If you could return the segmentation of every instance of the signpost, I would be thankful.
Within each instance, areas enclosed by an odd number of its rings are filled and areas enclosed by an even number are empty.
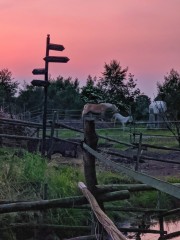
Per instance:
[[[61,45],[49,43],[48,47],[50,51],[51,50],[62,51],[65,49],[63,45]]]
[[[35,75],[44,75],[46,71],[44,68],[39,68],[41,69],[35,69],[31,72]]]
[[[43,157],[45,155],[45,151],[46,133],[46,128],[47,110],[47,97],[48,87],[50,83],[48,80],[48,69],[49,65],[47,65],[51,62],[63,63],[67,63],[69,60],[69,58],[68,57],[60,56],[49,56],[49,50],[62,51],[65,49],[63,45],[55,44],[50,43],[50,36],[48,33],[46,41],[46,55],[44,59],[45,61],[45,68],[34,69],[32,72],[34,75],[44,75],[44,81],[42,80],[34,80],[30,83],[34,86],[37,86],[44,87],[44,102],[43,121],[43,125],[42,144],[42,148],[41,153]]]
[[[47,88],[50,84],[49,80],[48,82],[43,80],[34,80],[30,83],[34,86],[40,86],[44,87],[47,86]]]
[[[52,56],[48,56],[44,58],[45,61],[50,62],[57,62],[66,63],[70,60],[69,59],[68,57],[64,57]]]

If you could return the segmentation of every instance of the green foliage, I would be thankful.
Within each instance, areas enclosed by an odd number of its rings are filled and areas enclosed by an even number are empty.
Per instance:
[[[3,69],[1,70],[0,71],[0,104],[3,108],[3,110],[6,109],[6,112],[8,108],[8,113],[10,113],[11,115],[15,112],[13,112],[13,107],[15,104],[15,95],[18,89],[19,82],[13,80],[12,75],[12,73],[7,69]]]
[[[140,95],[136,97],[135,102],[133,106],[133,109],[132,109],[134,113],[134,120],[146,120],[147,122],[149,115],[149,106],[151,102],[149,97],[145,95]]]
[[[47,163],[46,159],[42,159],[40,155],[32,154],[25,152],[24,156],[23,169],[23,175],[26,181],[37,181],[44,182],[46,178],[47,164]]]
[[[82,195],[78,189],[77,185],[79,181],[84,181],[84,178],[82,173],[77,169],[70,166],[62,166],[64,167],[59,166],[58,168],[49,168],[48,172],[48,176],[47,180],[48,184],[48,197],[49,199],[53,199],[69,197],[80,195]],[[82,212],[75,209],[50,209],[52,210],[47,210],[49,211],[49,215],[47,221],[48,223],[49,221],[54,224],[73,225],[81,225],[86,219],[87,218],[83,215],[84,211]],[[86,213],[87,215],[87,211],[85,211]],[[53,214],[53,218],[51,217]]]
[[[130,183],[134,183],[135,181],[131,178],[123,174],[114,173],[110,171],[105,171],[101,172],[101,171],[97,173],[98,183],[99,184],[119,184]]]
[[[81,100],[79,91],[80,91],[79,87],[79,83],[78,79],[76,79],[73,81],[70,77],[66,79],[62,78],[64,77],[59,76],[56,80],[52,79],[51,78],[50,83],[51,83],[48,89],[48,108],[62,109],[66,110],[66,109],[70,110],[73,109],[77,109],[77,110],[82,108],[82,102]]]
[[[73,81],[70,77],[66,79],[62,78],[64,77],[59,76],[56,80],[52,79],[49,80],[50,84],[48,88],[47,107],[49,109],[57,109],[61,110],[62,108],[61,114],[65,114],[65,111],[73,109],[77,110],[81,110],[83,105],[82,101],[80,97],[79,81],[76,79]],[[44,92],[43,88],[37,87],[32,86],[25,83],[23,87],[24,88],[20,90],[19,95],[17,98],[18,111],[21,112],[25,110],[28,111],[32,112],[36,109],[38,116],[43,109],[44,97]],[[38,108],[39,112],[37,110]]]
[[[16,100],[17,106],[17,111],[21,113],[25,111],[30,111],[34,110],[34,108],[38,106],[40,112],[43,108],[44,97],[44,93],[43,88],[39,87],[35,87],[30,84],[29,86],[27,83],[24,83],[23,87],[20,91],[18,96]]]
[[[4,95],[2,96],[6,99],[4,100],[9,100],[9,98],[12,98],[15,94],[17,91],[17,90],[19,83],[15,81],[13,81],[12,74],[8,69],[3,69],[1,70],[0,71],[0,88],[1,96]]]
[[[53,198],[60,198],[64,197],[77,195],[78,188],[77,187],[77,183],[80,181],[84,181],[84,178],[81,172],[77,169],[70,166],[63,166],[65,167],[51,168],[49,169],[48,174],[48,184],[50,191],[49,190],[50,196],[48,197]]]
[[[156,208],[157,202],[157,193],[154,191],[149,191],[151,192],[146,192],[146,194],[138,192],[139,193],[134,193],[131,197],[131,202],[135,203],[134,204],[134,207],[142,207],[146,208],[148,205],[148,208]]]
[[[106,102],[109,102],[114,104],[122,111],[126,112],[130,107],[135,100],[136,97],[140,94],[140,90],[136,87],[136,80],[134,80],[134,76],[132,74],[128,73],[128,68],[123,69],[118,61],[114,60],[112,60],[109,64],[105,63],[104,68],[104,72],[103,72],[99,82],[98,85],[102,90],[104,94]]]
[[[106,101],[104,100],[104,96],[102,95],[104,95],[101,89],[95,85],[97,81],[96,77],[93,78],[89,75],[86,82],[86,85],[82,87],[81,91],[80,95],[81,93],[81,98],[85,105],[85,103],[98,103]]]
[[[174,119],[180,119],[180,111],[179,107],[180,95],[180,74],[176,71],[173,69],[171,69],[170,73],[164,77],[164,81],[162,84],[158,82],[157,85],[158,90],[158,94],[156,98],[156,100],[162,100],[166,102],[168,111]]]

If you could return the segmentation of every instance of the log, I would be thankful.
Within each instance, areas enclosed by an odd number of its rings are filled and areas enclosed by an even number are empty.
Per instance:
[[[130,232],[144,233],[148,233],[161,234],[161,233],[166,234],[167,232],[168,231],[163,231],[151,229],[136,228],[123,228],[119,227],[121,228],[117,228],[123,232],[127,232],[125,233]]]
[[[65,240],[95,240],[99,239],[99,236],[97,235],[89,235],[87,236],[81,236],[72,238],[64,239]]]
[[[149,148],[147,147],[157,149],[169,150],[176,151],[180,151],[180,149],[178,148],[173,148],[161,146],[152,145],[148,144],[142,144],[142,147],[146,147]],[[133,145],[137,147],[138,145],[138,143],[133,143]]]
[[[91,228],[88,226],[75,226],[61,225],[45,224],[41,224],[37,223],[39,224],[25,223],[13,223],[9,225],[11,226],[9,227],[14,228],[23,228],[27,229],[25,228],[40,229],[49,229],[47,228],[54,230],[67,230],[78,231],[76,230],[85,231],[90,231]]]
[[[180,214],[180,208],[176,208],[176,209],[169,210],[168,212],[163,213],[158,217],[165,217],[170,215],[177,214],[179,212]]]
[[[180,236],[180,231],[175,231],[177,232],[170,233],[159,238],[159,240],[163,240],[172,239],[176,237]]]
[[[127,190],[131,192],[142,191],[152,191],[152,190],[156,191],[156,189],[146,184],[113,184],[109,185],[97,185],[98,193],[102,193],[107,192],[123,190]],[[172,185],[179,186],[180,188],[180,183],[175,183]]]
[[[40,138],[34,137],[25,136],[15,135],[4,134],[0,134],[0,138],[5,138],[14,139],[29,140],[40,140]]]
[[[70,197],[59,199],[48,200],[32,201],[16,202],[4,204],[0,204],[0,214],[2,213],[6,213],[24,211],[34,211],[45,210],[49,208],[72,208],[79,205],[86,204],[88,203],[85,197],[81,196],[76,196],[74,197]],[[102,201],[106,202],[127,199],[130,197],[129,192],[126,190],[122,191],[121,191],[109,194],[103,194],[99,196],[99,200]]]
[[[10,228],[15,229],[21,228],[22,229],[29,229],[27,228],[34,229],[41,229],[41,230],[45,229],[49,229],[57,231],[72,230],[70,231],[81,232],[90,232],[91,228],[92,227],[86,226],[73,226],[63,225],[45,224],[41,224],[23,223],[12,223],[11,225],[10,223]],[[161,234],[159,233],[167,234],[167,231],[163,231],[151,229],[135,228],[126,228],[118,227],[119,230],[123,232],[133,232],[144,233],[148,233]],[[178,234],[180,232],[176,232],[173,234]],[[87,237],[91,237],[89,236],[83,236],[85,237],[84,240]],[[77,238],[73,238],[74,240],[79,239]],[[162,238],[165,239],[170,239],[168,238]],[[86,239],[91,239],[92,238],[88,238]],[[9,226],[7,227],[9,230]],[[6,228],[2,228],[5,229],[7,229]],[[168,235],[170,235],[169,233]],[[175,235],[177,236],[179,235]],[[166,237],[165,235],[164,237]]]
[[[82,234],[89,234],[91,233],[91,229],[90,226],[75,226],[59,225],[47,224],[43,224],[21,223],[11,223],[7,228],[3,228],[3,230],[9,230],[9,228],[13,229],[14,230],[22,229],[24,231],[28,230],[26,229],[35,230],[39,230],[43,232],[50,230],[54,231],[60,235],[63,235],[63,237],[69,237],[70,232],[73,233],[73,236],[78,236]]]
[[[97,195],[98,200],[101,202],[101,201],[104,202],[104,201],[106,202],[120,200],[128,199],[130,198],[130,194],[128,190],[121,190],[123,191],[118,191],[107,193],[101,195]]]

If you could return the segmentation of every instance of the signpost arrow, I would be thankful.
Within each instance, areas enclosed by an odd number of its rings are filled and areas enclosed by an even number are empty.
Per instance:
[[[41,69],[33,69],[32,73],[35,75],[39,75],[47,73],[45,72],[47,71],[43,68],[39,68]]]
[[[67,57],[51,56],[47,56],[43,59],[47,62],[56,62],[67,63],[69,60],[69,58]]]
[[[49,50],[63,51],[65,49],[63,45],[55,44],[49,43],[48,46]]]
[[[37,86],[42,87],[40,86],[45,87],[47,86],[47,88],[50,84],[50,82],[42,80],[34,80],[30,82],[32,83],[31,84],[34,86]]]

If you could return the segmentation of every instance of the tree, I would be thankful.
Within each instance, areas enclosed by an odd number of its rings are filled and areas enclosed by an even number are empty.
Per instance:
[[[82,102],[80,98],[80,91],[78,78],[73,81],[70,77],[66,79],[65,80],[62,76],[58,76],[58,77],[55,81],[54,79],[50,80],[51,83],[48,90],[48,107],[58,108],[71,110],[74,109],[74,110],[83,108],[82,107]]]
[[[166,102],[167,104],[168,110],[176,119],[180,119],[180,110],[179,106],[180,98],[180,74],[176,71],[173,69],[171,69],[170,73],[164,77],[165,80],[162,84],[158,82],[157,84],[158,92],[156,99],[157,100],[162,100]]]
[[[14,98],[16,93],[17,92],[19,83],[17,81],[13,81],[12,74],[8,69],[3,69],[1,70],[0,71],[0,102],[1,102],[3,106],[5,101],[9,107],[10,114],[12,114],[12,103],[14,102]]]
[[[48,88],[47,107],[48,111],[58,110],[60,114],[64,115],[66,111],[73,110],[77,110],[79,115],[83,105],[81,98],[80,100],[79,86],[79,82],[77,78],[73,81],[70,77],[66,79],[65,80],[62,76],[58,76],[57,79],[50,79],[50,84]],[[19,95],[18,100],[19,105],[21,105],[21,110],[23,107],[23,103],[26,103],[26,110],[30,111],[35,109],[36,107],[36,110],[43,111],[44,95],[44,93],[43,88],[39,87],[35,87],[31,85],[26,84],[23,90],[21,90]]]
[[[150,98],[146,95],[142,94],[142,95],[137,96],[135,100],[134,109],[135,116],[134,114],[134,116],[136,120],[148,120],[149,112],[149,106],[151,102]]]
[[[128,73],[128,68],[123,69],[120,65],[120,63],[115,60],[111,60],[110,64],[105,63],[104,67],[104,71],[97,86],[104,92],[105,101],[108,102],[115,104],[122,112],[126,112],[134,102],[136,97],[140,94],[140,90],[136,87],[136,80],[134,80],[134,76],[132,74]]]
[[[173,133],[177,140],[180,147],[180,125],[178,121],[180,118],[180,110],[179,106],[180,98],[180,74],[176,71],[173,69],[171,69],[170,73],[165,76],[164,79],[165,80],[162,84],[158,82],[157,84],[158,92],[157,96],[155,100],[161,100],[166,102],[167,106],[167,113],[165,113],[164,120],[166,123],[167,128]]]
[[[81,88],[81,98],[84,104],[87,103],[96,103],[103,102],[103,93],[100,88],[99,89],[96,85],[96,81],[97,81],[96,77],[92,78],[91,75],[89,75],[86,82],[86,85]]]

